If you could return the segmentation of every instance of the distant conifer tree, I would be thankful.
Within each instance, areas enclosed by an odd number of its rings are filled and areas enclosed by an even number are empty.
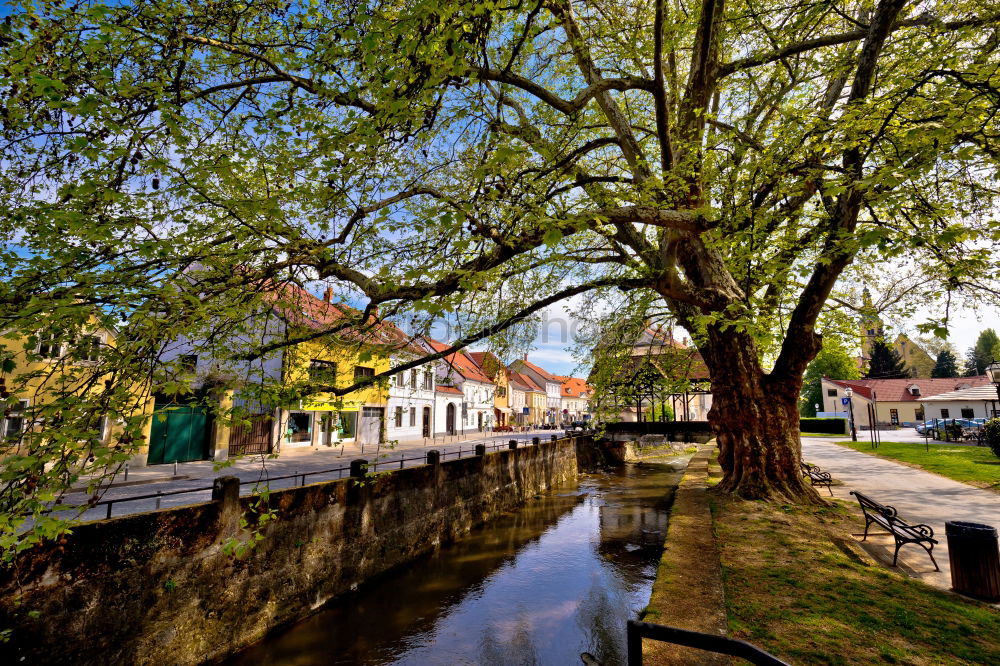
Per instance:
[[[877,340],[873,343],[868,371],[866,375],[867,378],[883,379],[906,378],[910,375],[899,353],[892,349],[882,340]]]

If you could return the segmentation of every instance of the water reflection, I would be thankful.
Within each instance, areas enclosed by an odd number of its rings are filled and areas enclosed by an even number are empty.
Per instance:
[[[554,490],[515,513],[496,520],[457,543],[379,579],[330,605],[327,609],[231,659],[231,664],[490,664],[578,664],[580,652],[589,651],[605,664],[625,662],[625,622],[647,603],[666,526],[670,491],[680,478],[675,468],[663,465],[628,466],[608,473],[582,476],[577,485]]]

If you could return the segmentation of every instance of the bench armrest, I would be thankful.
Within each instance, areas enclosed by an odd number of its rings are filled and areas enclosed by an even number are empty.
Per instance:
[[[928,525],[924,524],[915,524],[913,525],[906,525],[911,529],[916,531],[923,536],[929,539],[933,540],[934,532],[932,527]]]

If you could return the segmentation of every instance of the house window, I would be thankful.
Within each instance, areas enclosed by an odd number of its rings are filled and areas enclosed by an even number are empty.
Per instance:
[[[496,393],[497,397],[502,398],[506,396],[506,387],[500,386],[499,385],[496,389]]]
[[[337,371],[337,364],[334,362],[312,359],[310,362],[308,373],[310,381],[317,383],[333,385],[336,381]]]
[[[970,408],[961,408],[961,417],[963,418],[970,419],[974,418],[974,410]]]
[[[375,373],[373,368],[369,367],[361,366],[355,366],[354,371],[354,375],[355,379],[366,377],[373,377]]]
[[[890,423],[893,425],[899,425],[899,420],[898,409],[890,409]]]
[[[84,335],[79,339],[74,348],[74,357],[80,361],[94,362],[99,361],[101,340],[98,335]]]
[[[424,373],[424,377],[423,388],[426,390],[433,390],[433,378],[432,373],[429,369]]]
[[[396,386],[397,384],[397,376],[395,375],[390,375],[388,379],[388,383],[390,387]]]
[[[398,428],[402,427],[403,423],[403,407],[397,406],[394,411],[394,425]]]
[[[19,400],[17,405],[7,409],[2,424],[2,436],[7,439],[16,439],[24,430],[25,411],[27,410],[28,404],[28,400]]]
[[[915,413],[914,417],[916,421],[921,421],[925,420],[924,409],[921,407],[915,409]]]
[[[941,411],[941,418],[949,418],[949,409],[943,408],[939,411]]]
[[[50,332],[43,332],[39,334],[39,342],[37,351],[38,355],[44,359],[52,360],[57,359],[61,356],[61,344],[57,341],[54,333]]]
[[[827,389],[827,396],[834,397],[838,396],[837,395],[837,389]]]
[[[416,427],[416,407],[410,407],[409,414],[409,427]]]
[[[411,387],[415,389],[418,388],[419,381],[418,376],[418,370],[414,369],[411,369],[410,374],[410,383]]]
[[[179,367],[183,372],[192,373],[196,371],[198,360],[198,355],[192,354],[187,355],[180,355],[178,361]]]

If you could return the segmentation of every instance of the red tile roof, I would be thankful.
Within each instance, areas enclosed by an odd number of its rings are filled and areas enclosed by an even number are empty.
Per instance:
[[[918,402],[922,399],[936,395],[965,388],[979,386],[990,383],[987,376],[975,376],[971,377],[941,378],[870,379],[848,380],[824,379],[843,388],[849,387],[860,396],[870,400],[874,391],[879,401]],[[909,389],[914,386],[919,388],[919,395],[913,395]]]
[[[435,389],[436,392],[449,393],[454,394],[463,395],[462,391],[457,388],[448,386],[438,385]]]
[[[305,327],[320,331],[334,328],[348,320],[354,319],[358,325],[342,329],[333,334],[357,342],[380,345],[392,346],[396,338],[392,329],[398,330],[394,325],[379,321],[376,317],[369,317],[366,322],[361,321],[362,312],[343,304],[334,304],[318,298],[301,287],[292,283],[284,282],[264,294],[264,298],[280,317],[292,325]]]
[[[444,360],[450,364],[454,369],[466,379],[487,383],[492,383],[492,380],[484,374],[477,364],[462,351],[458,351],[444,357]],[[427,342],[436,352],[443,352],[452,346],[427,338]]]
[[[521,363],[528,368],[532,370],[548,381],[559,382],[559,378],[540,367],[532,363],[525,359],[520,359],[514,363]]]
[[[509,370],[509,376],[512,382],[520,385],[518,389],[545,393],[545,389],[541,387],[528,375],[511,370]]]
[[[562,385],[561,391],[561,395],[566,396],[578,397],[585,393],[592,393],[593,389],[582,378],[566,378]]]

